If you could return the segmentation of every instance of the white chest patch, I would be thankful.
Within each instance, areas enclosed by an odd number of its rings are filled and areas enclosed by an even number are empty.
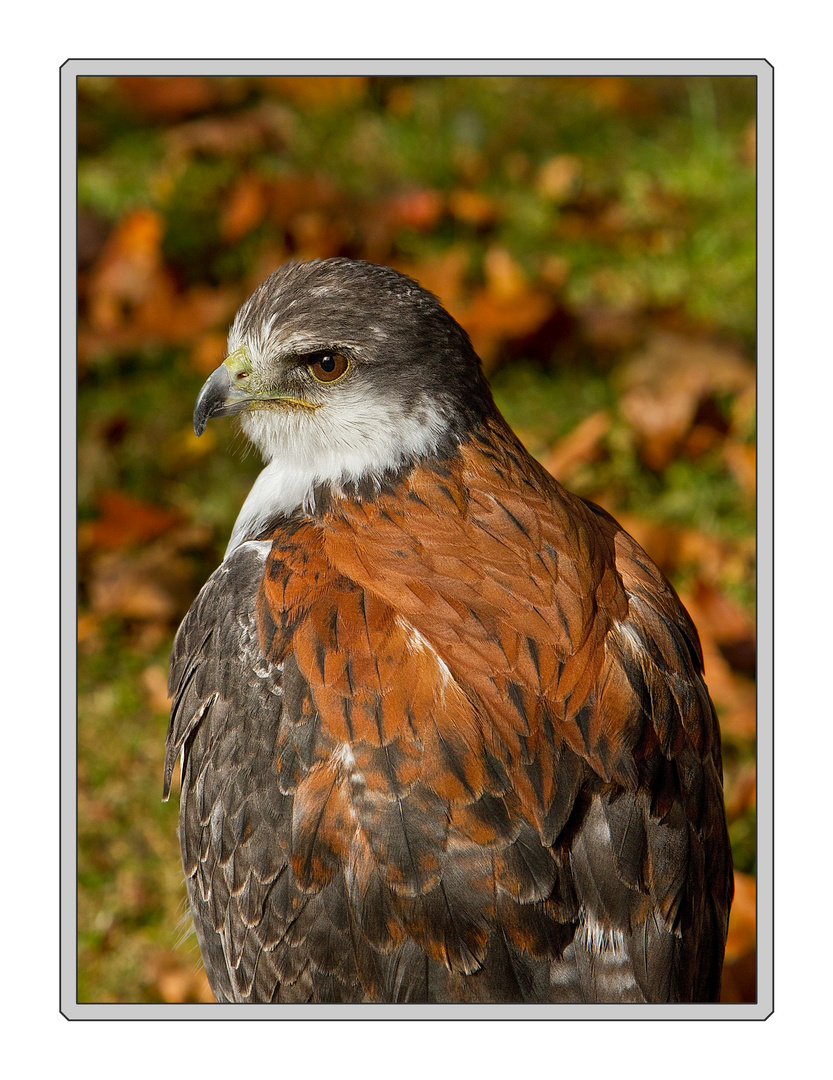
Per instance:
[[[309,471],[290,461],[275,460],[269,463],[258,476],[243,505],[234,526],[224,557],[226,560],[235,551],[247,535],[256,535],[266,524],[270,518],[280,513],[289,513],[309,502],[315,485],[310,482]]]
[[[375,395],[367,385],[360,388],[334,387],[324,404],[314,410],[285,407],[252,410],[241,417],[243,431],[261,452],[267,464],[255,482],[239,514],[226,553],[226,558],[246,536],[255,535],[273,516],[314,508],[315,487],[326,483],[336,496],[343,485],[380,477],[415,458],[435,452],[446,429],[446,421],[429,398],[407,411],[393,400]]]

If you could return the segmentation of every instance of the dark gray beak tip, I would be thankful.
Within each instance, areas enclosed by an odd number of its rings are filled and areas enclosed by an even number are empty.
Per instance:
[[[198,438],[202,435],[210,418],[219,415],[227,415],[232,411],[236,411],[233,399],[235,395],[228,369],[225,365],[221,365],[211,375],[201,389],[196,402],[193,417],[194,432]],[[236,407],[242,407],[242,403]]]

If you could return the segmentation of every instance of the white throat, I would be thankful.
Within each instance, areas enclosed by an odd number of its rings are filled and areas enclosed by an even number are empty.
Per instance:
[[[315,488],[326,484],[336,496],[346,483],[378,478],[412,460],[435,451],[448,425],[434,403],[427,398],[408,411],[388,399],[374,400],[365,392],[354,394],[345,388],[315,412],[288,408],[252,411],[242,416],[243,431],[262,453],[267,463],[255,482],[236,520],[225,558],[244,540],[257,535],[274,516],[314,510]]]

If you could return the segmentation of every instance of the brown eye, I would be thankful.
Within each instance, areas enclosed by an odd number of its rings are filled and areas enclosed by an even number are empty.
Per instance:
[[[314,362],[308,365],[310,372],[317,381],[324,383],[332,383],[343,377],[348,370],[350,365],[349,360],[340,354],[334,353],[329,353],[322,356]]]

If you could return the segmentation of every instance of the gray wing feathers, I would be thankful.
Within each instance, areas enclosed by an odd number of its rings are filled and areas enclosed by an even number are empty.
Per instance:
[[[180,837],[189,897],[203,957],[213,989],[219,1000],[239,1001],[251,998],[265,942],[274,944],[276,912],[279,906],[269,902],[288,860],[288,819],[274,766],[283,692],[280,666],[269,663],[260,653],[255,622],[255,602],[270,542],[251,542],[241,545],[211,576],[180,627],[173,649],[169,689],[173,699],[167,742],[164,793],[167,798],[176,757],[183,754]],[[266,993],[261,977],[257,993]]]
[[[646,782],[636,790],[610,791],[565,752],[560,763],[563,797],[545,823],[546,839],[539,839],[528,826],[500,835],[509,845],[494,889],[477,895],[467,882],[490,881],[490,854],[474,849],[447,866],[441,888],[402,898],[378,872],[357,878],[352,863],[331,874],[314,861],[330,857],[323,841],[301,858],[316,838],[314,789],[307,783],[304,823],[292,833],[299,785],[332,750],[288,641],[273,641],[280,664],[263,655],[256,623],[259,595],[271,542],[242,543],[209,579],[179,629],[173,649],[170,684],[173,705],[168,732],[164,787],[167,798],[177,757],[183,755],[180,837],[189,898],[205,967],[217,1000],[228,1002],[529,1000],[558,1002],[714,1000],[717,993],[732,868],[724,851],[719,768],[711,760],[711,750],[681,747],[673,763],[659,752],[646,766]],[[413,845],[396,800],[389,814],[366,826],[369,844],[383,867],[403,863]],[[439,934],[450,959],[446,966],[428,955],[426,947]],[[425,801],[425,821],[446,829],[445,815]],[[725,880],[707,863],[713,851],[725,861]],[[542,846],[564,833],[555,861]],[[478,954],[457,955],[461,926],[460,942],[473,941]],[[360,792],[352,797],[358,821],[366,810]],[[433,837],[436,850],[445,850],[445,833]],[[480,921],[493,927],[481,942]]]

